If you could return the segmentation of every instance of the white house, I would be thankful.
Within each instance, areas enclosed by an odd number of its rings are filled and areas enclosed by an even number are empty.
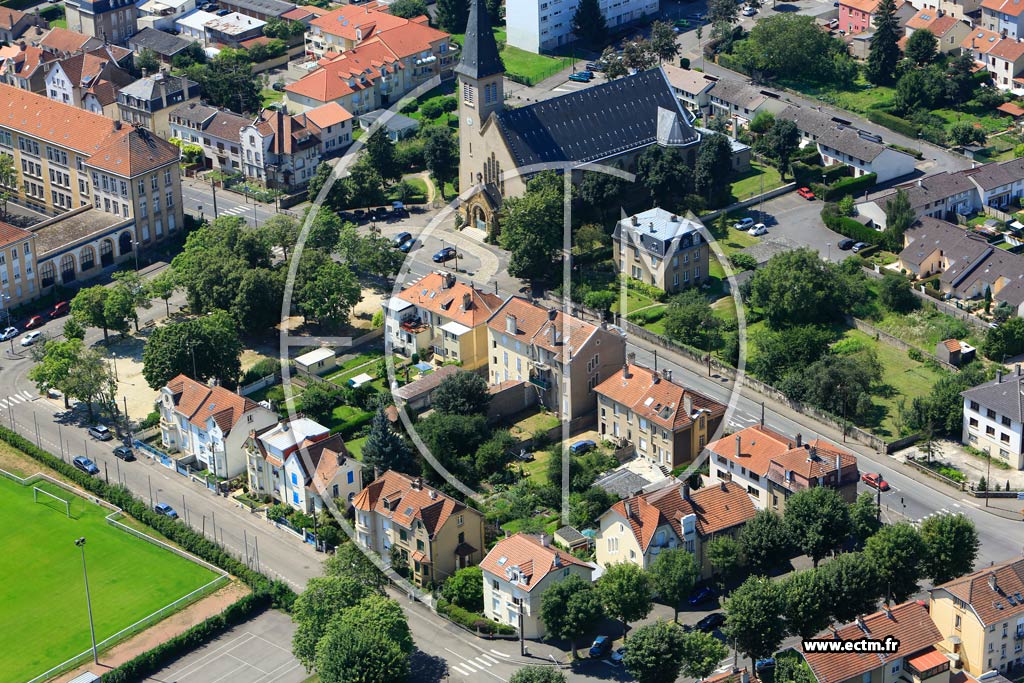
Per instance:
[[[173,109],[169,114],[170,131],[173,137],[202,147],[207,167],[227,173],[236,173],[242,171],[242,156],[240,136],[241,129],[249,124],[248,119],[225,110],[195,102],[190,102]]]
[[[177,20],[191,12],[196,8],[196,0],[147,0],[137,4],[138,17],[137,22],[139,32],[146,27],[168,32],[174,29],[174,25]]]
[[[571,575],[579,576],[588,582],[592,581],[593,566],[551,545],[549,536],[519,533],[498,542],[480,564],[483,576],[484,610],[488,617],[519,630],[521,625],[523,638],[542,638],[545,634],[545,626],[540,617],[542,597],[547,589]]]
[[[578,5],[578,0],[506,0],[507,44],[534,53],[550,51],[567,44],[574,39],[572,32],[572,20]],[[659,0],[599,0],[600,8],[608,28],[613,33],[626,25],[658,13],[660,6]]]
[[[336,355],[333,349],[326,347],[322,347],[298,356],[294,360],[297,370],[304,374],[320,374],[328,371],[336,367]]]
[[[211,387],[179,374],[161,389],[156,404],[160,417],[161,442],[164,448],[172,452],[180,452],[193,458],[219,478],[232,478],[246,471],[246,457],[244,446],[250,431],[265,428],[278,422],[277,414],[248,399],[219,386]]]
[[[1024,378],[1021,374],[1021,368],[1018,364],[1014,373],[1005,377],[1000,369],[995,379],[962,392],[963,400],[963,416],[962,443],[987,452],[992,456],[1018,470],[1024,469],[1024,441],[1021,436],[1024,423],[1024,409],[1020,398],[1024,395]]]

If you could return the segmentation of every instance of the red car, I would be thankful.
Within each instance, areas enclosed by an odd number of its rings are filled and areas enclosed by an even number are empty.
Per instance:
[[[54,308],[49,315],[50,318],[56,318],[65,315],[69,312],[69,303],[66,301],[62,301],[57,303]]]
[[[46,321],[44,317],[40,315],[36,315],[29,319],[25,326],[25,330],[30,330],[42,326]]]
[[[890,488],[889,484],[884,480],[880,474],[876,473],[866,473],[862,475],[862,481],[870,487],[875,488],[881,491],[888,491]]]
[[[815,196],[813,192],[807,187],[802,187],[797,190],[797,194],[802,197],[808,200],[814,200]]]

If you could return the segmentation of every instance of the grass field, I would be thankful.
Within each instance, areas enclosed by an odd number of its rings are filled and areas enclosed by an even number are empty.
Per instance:
[[[108,511],[47,483],[35,484],[72,501],[72,520],[67,517],[62,504],[34,504],[32,486],[22,486],[5,478],[0,478],[0,571],[5,578],[0,589],[0,641],[10,645],[0,649],[0,681],[26,681],[90,648],[90,639],[80,552],[73,542],[80,537],[87,538],[86,553],[97,641],[102,641],[143,618],[216,579],[216,574],[190,561],[114,527],[104,521]]]
[[[776,168],[768,165],[752,162],[750,170],[738,175],[732,184],[731,193],[734,201],[741,201],[782,186],[785,184]]]

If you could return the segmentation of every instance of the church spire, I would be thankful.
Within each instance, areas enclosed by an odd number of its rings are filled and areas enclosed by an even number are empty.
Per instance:
[[[494,38],[484,0],[470,0],[470,9],[463,47],[459,62],[455,69],[457,74],[473,79],[481,79],[504,72],[504,67]]]

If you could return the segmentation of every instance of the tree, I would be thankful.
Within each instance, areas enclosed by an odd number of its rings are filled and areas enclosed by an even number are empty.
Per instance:
[[[386,636],[388,640],[396,644],[403,653],[410,655],[414,649],[414,642],[404,613],[398,602],[383,595],[371,594],[359,601],[356,605],[344,609],[334,621],[331,628],[338,627],[342,630],[355,632],[360,630],[380,633]],[[482,584],[479,568],[470,568],[478,571],[478,582]]]
[[[105,307],[110,291],[105,287],[99,285],[81,289],[73,298],[70,304],[71,314],[83,327],[97,327],[103,330],[104,343],[108,342],[108,325]]]
[[[897,42],[902,35],[896,15],[894,0],[882,0],[876,10],[874,17],[875,31],[869,49],[869,53],[865,73],[868,80],[875,85],[888,85],[893,82],[896,66],[900,58],[900,52]]]
[[[876,533],[882,526],[879,516],[879,509],[875,501],[875,496],[867,491],[859,495],[854,503],[849,509],[852,532],[858,543],[858,547],[863,547],[867,540]]]
[[[0,215],[7,216],[6,207],[17,182],[18,174],[14,164],[14,160],[13,156],[5,153],[0,153]]]
[[[906,313],[919,307],[919,301],[911,290],[910,281],[905,277],[897,273],[886,272],[879,286],[879,302],[888,309],[897,313]]]
[[[791,399],[809,404],[846,419],[866,419],[873,411],[872,387],[882,379],[882,369],[874,349],[866,348],[849,354],[827,354],[811,365],[791,372],[779,383],[778,388]]]
[[[380,127],[369,136],[365,144],[364,153],[370,165],[380,176],[387,185],[401,178],[402,170],[396,162],[395,147],[388,134],[385,127]]]
[[[148,48],[143,48],[136,57],[134,61],[136,69],[141,73],[152,75],[158,72],[160,68],[160,62],[156,53],[152,50]]]
[[[651,564],[649,571],[651,587],[655,594],[659,596],[662,601],[673,608],[674,614],[673,621],[678,621],[678,606],[689,594],[699,576],[699,570],[694,559],[693,554],[684,549],[677,549],[662,550]]]
[[[404,260],[404,254],[396,249],[389,238],[371,233],[361,235],[356,226],[350,223],[342,225],[336,241],[336,251],[346,263],[357,272],[364,273],[376,277],[389,277],[397,274]]]
[[[824,578],[829,600],[829,613],[832,621],[843,623],[851,621],[859,615],[873,613],[878,597],[878,577],[872,565],[867,560],[863,553],[843,553],[816,570]]]
[[[840,265],[825,262],[815,250],[802,248],[776,255],[754,273],[749,285],[749,304],[763,312],[773,330],[793,325],[829,322],[844,314],[865,295],[863,273],[848,274]]]
[[[1004,362],[1007,357],[1011,357],[1024,352],[1024,318],[1013,317],[998,327],[988,329],[983,340],[981,347],[982,354],[991,360],[998,362]]]
[[[382,592],[388,581],[384,574],[379,570],[356,543],[351,541],[342,543],[336,547],[334,553],[324,561],[324,570],[326,576],[350,576],[360,583],[370,587],[376,592]]]
[[[85,330],[83,326],[73,317],[68,317],[63,327],[63,336],[67,339],[71,339],[84,340]]]
[[[751,658],[751,671],[755,660],[771,656],[778,648],[786,634],[785,620],[781,617],[786,612],[786,599],[781,585],[773,582],[764,577],[748,577],[724,602],[726,621],[722,629],[727,638],[733,642],[736,649]]]
[[[206,101],[213,105],[230,109],[238,114],[258,112],[262,105],[261,87],[254,76],[250,59],[246,50],[223,49],[206,64],[196,64],[186,69],[186,75],[198,83]]]
[[[414,473],[416,464],[413,454],[406,443],[390,426],[390,421],[387,416],[386,407],[382,405],[378,409],[373,418],[367,438],[363,448],[363,461],[369,467],[376,467],[381,471],[394,470],[410,474]]]
[[[758,352],[749,362],[748,366],[752,373],[770,384],[774,385],[789,374],[792,370],[806,367],[815,362],[828,352],[830,345],[835,341],[836,334],[832,328],[815,324],[808,324],[782,328],[776,331],[766,330],[756,332],[752,337],[757,345]]]
[[[177,285],[176,276],[172,268],[166,268],[161,272],[148,282],[149,295],[154,298],[158,298],[164,300],[167,317],[170,317],[169,300],[177,289]]]
[[[650,24],[650,36],[649,40],[651,51],[658,59],[659,63],[663,63],[676,57],[679,53],[681,48],[677,41],[677,37],[672,25],[666,21],[660,21],[656,20]]]
[[[427,6],[424,0],[397,0],[389,6],[389,13],[395,16],[407,19],[411,19],[421,16],[426,16],[428,13]]]
[[[731,0],[710,0],[707,4],[707,20],[718,31],[720,26],[729,27],[736,22],[739,16],[739,5],[735,2]]]
[[[640,683],[662,683],[666,681],[674,681],[679,675],[683,662],[683,651],[686,633],[675,622],[658,621],[638,628],[624,654],[623,661],[626,670]]]
[[[751,574],[766,574],[789,559],[792,545],[788,531],[782,517],[772,510],[765,509],[757,512],[755,516],[744,524],[739,536],[739,542]]]
[[[299,268],[294,300],[299,311],[307,321],[312,320],[328,328],[339,327],[347,322],[352,309],[361,299],[361,287],[349,268],[344,264],[336,263],[323,253],[313,249],[305,249],[303,253]]]
[[[315,664],[317,646],[324,634],[329,623],[345,609],[353,606],[374,593],[373,589],[351,576],[341,575],[311,578],[305,589],[296,599],[291,610],[293,620],[298,625],[292,640],[293,653],[309,672]]]
[[[409,654],[402,651],[401,646],[384,633],[367,626],[360,626],[355,630],[346,629],[339,623],[332,623],[317,646],[315,653],[315,664],[321,683],[405,683],[409,674],[410,664]]]
[[[650,613],[652,606],[648,576],[639,566],[627,563],[619,563],[607,567],[605,573],[598,579],[597,586],[598,592],[607,614],[621,621],[623,625],[623,635],[625,639],[629,622],[644,618]]]
[[[542,666],[533,665],[518,668],[509,679],[509,683],[566,683],[565,675],[559,670],[550,666]]]
[[[930,427],[944,434],[961,434],[963,420],[963,403],[962,392],[991,378],[981,362],[973,362],[962,367],[959,373],[945,373],[933,384],[931,392],[927,397],[916,397],[913,402],[908,422],[911,429],[924,430]],[[1002,354],[995,357],[1002,360]],[[1013,318],[1001,327],[1012,322]],[[984,343],[981,350],[985,350]]]
[[[780,176],[783,180],[793,154],[799,149],[800,135],[793,121],[786,119],[776,119],[773,124],[759,141],[757,146],[761,152],[775,160]]]
[[[45,394],[52,389],[59,391],[63,394],[65,408],[69,407],[70,390],[71,385],[70,380],[73,368],[81,362],[81,358],[85,350],[81,340],[75,339],[58,340],[52,339],[39,346],[34,347],[32,356],[36,363],[29,371],[28,378],[35,383],[40,394]]]
[[[362,155],[354,165],[350,168],[348,177],[343,180],[344,191],[348,204],[353,207],[365,207],[378,206],[384,204],[386,200],[383,190],[386,181],[371,163],[368,155]]]
[[[273,327],[281,321],[281,313],[283,290],[283,283],[279,272],[268,269],[252,269],[244,272],[242,276],[232,313],[240,329],[248,333],[257,333],[265,331]]]
[[[546,171],[529,180],[525,195],[506,199],[502,207],[500,246],[511,253],[507,272],[512,276],[527,279],[541,279],[552,272],[552,262],[562,245],[563,227],[563,199],[561,179],[550,171]]]
[[[449,33],[461,34],[465,33],[468,24],[469,4],[467,0],[438,0],[436,4],[436,20],[437,24],[440,29]]]
[[[629,73],[629,70],[621,57],[616,51],[614,47],[610,46],[604,49],[600,58],[600,62],[604,69],[604,75],[608,81],[623,77]]]
[[[231,388],[240,374],[240,359],[242,348],[234,322],[226,312],[218,311],[202,317],[158,327],[153,333],[143,349],[143,375],[151,388],[158,389],[178,374],[183,374],[199,382],[205,382],[210,379],[218,379]]]
[[[260,228],[266,237],[267,243],[281,249],[283,257],[287,262],[289,251],[298,239],[299,227],[297,220],[286,214],[275,214],[265,221]],[[320,166],[316,169],[319,173]]]
[[[334,170],[332,165],[327,162],[321,162],[317,167],[307,186],[307,196],[310,202],[315,202],[322,189],[326,185]],[[321,205],[335,211],[339,211],[347,207],[349,203],[347,188],[345,182],[335,181],[325,196]]]
[[[774,114],[768,111],[762,111],[757,113],[748,125],[748,130],[752,133],[759,135],[767,133],[772,127],[776,120]]]
[[[589,46],[596,47],[605,43],[607,39],[607,27],[604,16],[601,10],[598,0],[580,0],[572,19],[571,28],[576,37]]]
[[[707,545],[706,557],[717,574],[719,586],[723,588],[737,575],[742,563],[742,549],[738,541],[729,536],[718,536],[710,541]]]
[[[570,494],[570,507],[569,520],[571,525],[579,529],[595,527],[599,517],[615,503],[619,500],[617,496],[600,487],[589,487],[581,492],[574,492]]]
[[[945,82],[945,74],[937,65],[924,68],[906,71],[898,80],[896,84],[896,93],[893,99],[893,107],[896,112],[908,118],[918,111],[931,109],[940,106],[944,101],[947,86]]]
[[[454,136],[446,126],[427,126],[419,135],[424,142],[423,147],[424,164],[434,180],[443,201],[445,199],[444,188],[445,184],[456,179],[458,172],[458,147]]]
[[[931,578],[934,585],[940,585],[971,572],[976,558],[979,546],[978,536],[974,523],[961,513],[932,516],[925,519],[921,526],[920,533],[925,549],[925,557],[923,565],[923,574]]]
[[[104,302],[104,310],[103,315],[107,325],[110,329],[123,335],[127,334],[130,328],[129,321],[135,320],[137,326],[137,314],[131,292],[127,288],[116,286],[108,289],[108,294]]]
[[[726,136],[719,134],[711,134],[704,139],[697,154],[694,172],[694,186],[695,192],[705,199],[711,207],[725,203],[730,187],[729,180],[732,169],[732,153],[731,144]],[[731,3],[736,6],[732,0],[723,0]]]
[[[567,640],[571,643],[574,660],[579,639],[588,633],[601,619],[604,613],[599,593],[593,584],[576,574],[571,574],[562,580],[550,586],[542,595],[540,617],[550,637]]]
[[[327,382],[314,382],[309,383],[302,392],[301,399],[302,412],[313,419],[320,421],[326,421],[330,416],[334,408],[341,404],[340,392],[337,387]]]
[[[984,129],[968,121],[958,121],[951,124],[947,132],[947,139],[949,143],[956,146],[979,145],[985,144],[987,137]]]
[[[464,481],[476,484],[477,478],[475,453],[491,434],[484,416],[478,415],[466,416],[436,412],[418,422],[417,431],[431,454],[447,469]],[[437,477],[436,473],[424,463],[424,474],[429,477]]]
[[[675,148],[652,145],[640,155],[637,165],[637,175],[641,185],[647,189],[654,204],[667,210],[679,212],[683,209],[682,198],[693,192],[693,175],[681,153]]]
[[[450,603],[470,612],[477,613],[482,613],[484,608],[483,599],[483,579],[482,570],[477,566],[459,569],[445,581],[441,591],[443,598]]]
[[[829,616],[830,603],[826,576],[817,569],[810,569],[794,573],[787,578],[783,584],[786,606],[784,615],[789,632],[805,639],[812,638],[829,624]]]
[[[815,568],[827,552],[842,543],[849,535],[851,529],[848,506],[835,490],[824,487],[814,487],[798,491],[788,499],[784,512],[784,520],[790,536],[804,553],[811,557]]]
[[[457,372],[443,379],[433,393],[431,402],[435,410],[444,413],[467,415],[486,414],[490,401],[490,395],[486,380],[478,374],[470,372]]]
[[[712,634],[694,630],[685,634],[682,642],[681,655],[683,673],[687,676],[700,680],[705,678],[711,674],[728,654],[728,648]]]
[[[972,55],[964,53],[958,56],[948,56],[946,63],[945,84],[946,100],[953,106],[959,105],[971,100],[978,84],[974,77],[974,61]]]
[[[187,45],[184,49],[173,57],[171,62],[174,69],[181,70],[186,70],[190,67],[196,64],[205,64],[207,61],[207,56],[202,46],[198,42],[194,41]]]
[[[934,34],[927,29],[920,29],[913,32],[907,40],[904,51],[905,56],[916,64],[920,66],[933,62],[937,54],[938,42]]]
[[[627,69],[638,71],[644,71],[649,69],[654,66],[657,58],[652,51],[649,41],[641,36],[637,35],[623,46],[621,57],[622,62]]]
[[[864,556],[871,565],[881,586],[885,586],[888,599],[902,602],[918,590],[917,582],[921,575],[922,564],[927,557],[927,548],[918,531],[908,523],[902,522],[896,524],[886,525],[870,538],[865,545]]]

